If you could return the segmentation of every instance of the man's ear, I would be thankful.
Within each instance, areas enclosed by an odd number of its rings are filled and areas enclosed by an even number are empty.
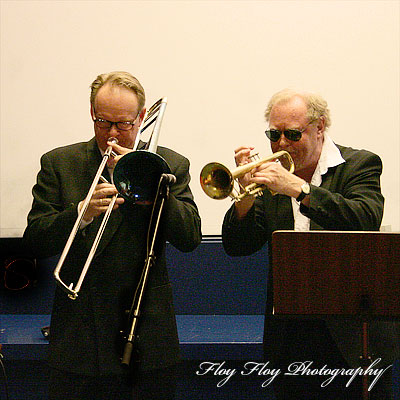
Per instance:
[[[326,121],[324,116],[321,116],[318,121],[317,127],[318,131],[318,133],[323,135],[324,131],[325,131],[325,127]]]
[[[142,122],[146,114],[146,109],[145,107],[140,111],[139,120],[140,118],[140,123]]]
[[[90,113],[93,120],[95,119],[94,108],[93,110],[93,105],[90,105]]]

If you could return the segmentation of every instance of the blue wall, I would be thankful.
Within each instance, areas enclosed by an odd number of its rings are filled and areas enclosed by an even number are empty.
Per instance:
[[[167,243],[166,254],[168,269],[174,292],[175,309],[177,314],[221,315],[246,314],[251,315],[264,314],[266,294],[266,284],[268,261],[268,256],[266,247],[249,257],[230,257],[224,252],[220,237],[206,237],[197,249],[190,253],[182,253]],[[55,284],[52,274],[58,258],[54,257],[44,260],[38,260],[37,282],[32,288],[19,291],[7,291],[0,288],[0,314],[50,314]],[[0,239],[0,261],[12,255],[20,255],[29,256],[23,248],[22,239]]]

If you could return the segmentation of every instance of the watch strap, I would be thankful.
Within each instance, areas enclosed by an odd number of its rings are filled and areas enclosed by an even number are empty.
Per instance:
[[[306,196],[310,194],[310,187],[308,183],[304,183],[306,184],[302,185],[302,190],[300,194],[296,199],[297,202],[301,202]],[[305,192],[304,186],[306,186],[306,190]]]
[[[306,193],[302,191],[298,197],[296,199],[297,202],[300,202],[305,198],[307,194]]]

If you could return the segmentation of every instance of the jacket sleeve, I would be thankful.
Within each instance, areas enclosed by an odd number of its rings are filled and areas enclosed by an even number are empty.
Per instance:
[[[224,218],[222,229],[222,237],[224,249],[227,254],[231,256],[244,256],[252,254],[260,249],[268,241],[268,228],[266,219],[263,211],[262,202],[257,199],[254,204],[245,217],[239,220],[236,216],[234,205],[229,209]]]
[[[172,173],[176,176],[177,182],[172,185],[169,197],[166,205],[165,216],[165,227],[166,239],[175,247],[179,250],[185,252],[193,251],[201,242],[201,222],[197,207],[194,201],[193,196],[189,187],[190,178],[189,169],[189,161],[185,157],[181,157],[180,162]]]
[[[73,203],[65,204],[60,194],[61,190],[59,179],[57,174],[54,169],[50,157],[46,154],[41,157],[41,168],[37,177],[37,181],[32,190],[33,198],[33,202],[32,207],[28,215],[28,223],[24,233],[24,238],[29,247],[33,249],[37,257],[49,257],[58,254],[64,247],[70,232],[77,217],[77,205]]]
[[[384,199],[381,193],[380,182],[380,176],[382,172],[382,163],[380,158],[375,154],[365,151],[357,151],[350,156],[343,165],[338,167],[335,173],[336,188],[331,191],[323,186],[321,187],[311,186],[310,203],[309,208],[301,206],[301,212],[322,228],[328,230],[343,230],[352,231],[357,230],[364,231],[369,230],[374,231],[379,229],[383,215]]]
[[[382,162],[378,156],[365,150],[357,150],[343,148],[343,155],[346,161],[342,164],[329,170],[324,176],[321,187],[311,185],[310,202],[309,209],[302,204],[300,211],[311,220],[311,229],[355,231],[379,230],[383,214],[384,199],[381,193],[380,182],[380,176],[382,172]],[[222,232],[224,248],[229,255],[249,255],[260,249],[265,242],[270,240],[273,231],[283,229],[287,230],[294,229],[290,197],[279,195],[270,197],[266,191],[262,198],[257,198],[254,205],[245,218],[237,221],[233,206],[225,216]]]

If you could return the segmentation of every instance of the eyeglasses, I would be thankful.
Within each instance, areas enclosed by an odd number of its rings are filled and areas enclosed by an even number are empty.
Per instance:
[[[307,124],[305,128],[301,130],[295,129],[289,129],[282,131],[281,131],[277,129],[270,129],[265,131],[266,136],[273,142],[277,142],[280,138],[283,133],[285,137],[286,138],[292,141],[299,141],[301,138],[303,133],[311,123],[315,122],[317,120],[312,120]]]
[[[114,122],[100,118],[97,118],[93,119],[94,122],[97,127],[104,129],[111,129],[114,124],[118,130],[127,131],[131,130],[136,123],[136,121],[140,113],[140,111],[133,122],[129,121],[126,121]]]
[[[124,122],[114,122],[99,118],[97,118],[93,120],[97,127],[105,129],[111,129],[111,128],[115,123],[116,128],[119,130],[127,131],[131,129],[132,129],[135,124],[135,122],[128,122],[130,121]]]

